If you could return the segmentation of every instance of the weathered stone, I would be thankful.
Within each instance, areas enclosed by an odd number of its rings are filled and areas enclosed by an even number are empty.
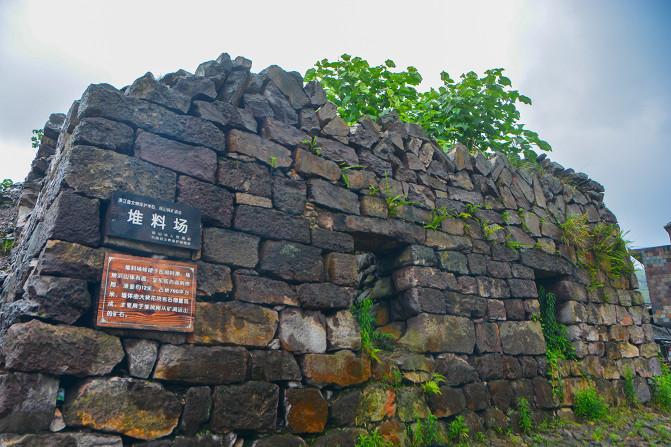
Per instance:
[[[283,239],[304,243],[310,243],[310,231],[308,221],[302,218],[288,215],[279,211],[257,207],[244,205],[239,205],[235,213],[234,226],[236,229],[262,236],[266,238]]]
[[[64,409],[65,420],[68,426],[80,426],[103,431],[120,433],[134,438],[149,440],[169,435],[178,424],[182,408],[180,401],[176,395],[163,389],[159,384],[137,379],[116,377],[87,379],[67,394]]]
[[[537,298],[538,294],[535,282],[533,280],[515,279],[508,279],[508,284],[510,288],[510,293],[512,297],[519,298]]]
[[[504,380],[493,380],[488,382],[488,387],[490,392],[492,404],[496,407],[504,411],[509,410],[514,401],[515,395],[511,382]]]
[[[255,163],[245,162],[227,158],[219,158],[217,177],[217,183],[234,190],[248,193],[264,197],[271,197],[271,190],[272,180],[268,168]]]
[[[457,285],[454,275],[439,270],[434,268],[426,267],[421,267],[409,266],[395,271],[393,275],[394,285],[399,292],[414,287],[428,287],[441,290],[448,289],[455,289]]]
[[[241,69],[237,70],[233,70],[227,77],[218,95],[217,99],[219,99],[230,103],[236,106],[239,104],[241,97],[245,90],[249,82],[250,74],[248,69]]]
[[[252,304],[235,301],[227,302],[208,303],[200,302],[196,304],[196,321],[193,339],[196,343],[205,344],[229,344],[256,347],[265,347],[273,339],[278,323],[278,314],[273,310]]]
[[[88,311],[91,305],[91,299],[86,280],[49,276],[41,276],[33,275],[25,282],[23,299],[29,301],[29,309],[26,314],[35,317],[70,324],[75,322]]]
[[[347,287],[342,287],[329,283],[309,283],[298,285],[297,290],[298,296],[302,306],[307,309],[319,309],[323,310],[342,309],[349,308],[351,305],[355,296],[355,290]]]
[[[186,113],[190,105],[190,98],[177,91],[174,91],[164,84],[157,81],[154,77],[152,73],[148,72],[143,76],[135,80],[124,92],[127,96],[146,100],[155,103],[182,113]]]
[[[466,318],[446,315],[421,314],[408,320],[406,334],[399,340],[400,344],[415,352],[441,352],[472,353],[475,345],[475,330],[472,321]]]
[[[505,280],[501,279],[485,277],[477,277],[478,285],[478,291],[479,295],[483,297],[494,298],[510,298],[510,290]]]
[[[451,235],[440,231],[434,231],[430,230],[427,231],[426,244],[432,247],[443,250],[470,250],[472,247],[472,242],[468,237]]]
[[[586,302],[588,298],[587,290],[583,285],[574,281],[566,280],[560,280],[553,283],[547,289],[557,296],[559,301],[566,301],[571,300],[583,302]]]
[[[484,410],[490,406],[490,395],[486,385],[481,382],[473,382],[475,383],[470,383],[464,386],[463,389],[466,401],[466,407],[470,410],[475,411]]]
[[[302,376],[300,369],[294,357],[291,353],[281,350],[276,351],[250,351],[252,364],[251,369],[251,379],[255,380],[271,382],[284,381],[300,381]]]
[[[158,167],[134,157],[130,157],[115,152],[88,146],[72,146],[64,156],[63,167],[63,182],[75,192],[102,199],[108,199],[114,191],[121,191],[172,201],[174,199],[176,184],[176,174],[166,169]]]
[[[346,387],[365,382],[370,378],[371,372],[370,360],[365,357],[360,357],[349,351],[343,350],[332,354],[307,354],[303,357],[302,364],[303,376],[307,382],[319,386],[335,385],[341,387]]]
[[[134,136],[134,132],[132,128],[122,123],[101,118],[85,118],[76,126],[71,138],[71,145],[88,145],[110,150],[126,154],[132,154],[133,150]]]
[[[331,403],[330,421],[329,422],[330,425],[340,427],[354,424],[361,399],[363,393],[358,389],[350,389],[341,391]]]
[[[252,445],[252,447],[307,447],[307,443],[302,439],[300,437],[289,434],[283,434],[279,435],[274,435],[256,440]]]
[[[255,118],[260,119],[271,117],[273,117],[275,114],[269,102],[263,95],[259,94],[250,94],[248,93],[243,95],[242,100],[245,110],[249,111]]]
[[[322,279],[324,272],[320,249],[293,242],[279,241],[264,241],[261,247],[261,256],[260,267],[262,271],[268,272],[286,280],[303,281],[318,281]]]
[[[518,359],[515,357],[498,354],[487,354],[475,358],[473,362],[477,370],[479,375],[482,380],[501,379],[516,379],[522,377],[522,372],[521,365]]]
[[[87,117],[101,117],[123,122],[130,123],[134,126],[191,144],[207,146],[219,151],[225,150],[225,135],[211,123],[202,119],[191,116],[177,114],[163,107],[141,99],[123,96],[119,91],[106,84],[89,85],[82,98],[78,110],[78,116],[80,120]]]
[[[431,248],[421,245],[409,245],[393,259],[393,267],[401,267],[413,265],[416,266],[436,266],[436,258],[435,253]]]
[[[343,252],[352,252],[354,249],[354,240],[352,236],[348,234],[334,231],[326,230],[319,228],[312,228],[312,245],[328,250]]]
[[[273,207],[272,200],[269,198],[248,194],[246,193],[236,192],[235,196],[235,200],[236,204],[241,205],[247,205],[256,207],[269,208],[269,209]]]
[[[189,436],[195,435],[205,423],[209,420],[212,403],[211,391],[209,387],[202,386],[200,387],[192,387],[188,389],[185,395],[185,403],[179,427],[181,432]]]
[[[289,100],[291,104],[294,108],[299,109],[311,103],[302,86],[302,82],[276,65],[272,65],[261,72],[261,74],[271,81]]]
[[[242,382],[247,378],[248,354],[246,350],[240,348],[210,347],[187,345],[177,345],[163,344],[160,349],[153,378],[166,381],[175,382],[201,384],[224,384]]]
[[[335,350],[342,349],[359,350],[361,346],[361,339],[360,330],[357,322],[352,313],[348,310],[342,310],[326,317],[327,340],[329,349]]]
[[[274,431],[276,424],[279,395],[279,387],[274,384],[252,381],[241,385],[217,386],[214,390],[214,405],[211,420],[211,429],[216,432],[226,432],[230,430],[252,430],[264,432]]]
[[[288,100],[274,83],[270,82],[266,84],[266,85],[263,91],[263,96],[268,102],[274,114],[274,118],[280,121],[290,124],[296,124],[298,121],[298,116],[296,111]]]
[[[5,363],[8,368],[23,371],[31,371],[48,373],[56,375],[67,374],[77,376],[102,375],[107,374],[124,358],[124,352],[118,338],[96,331],[87,328],[45,324],[36,320],[13,325],[5,335],[4,344]]]
[[[290,214],[303,214],[306,200],[307,190],[307,185],[302,181],[275,176],[272,182],[272,194],[275,207]]]
[[[234,127],[235,128],[256,132],[258,125],[253,115],[250,111],[236,107],[235,105],[222,101],[209,102],[201,101],[194,101],[194,113],[198,116],[213,123],[219,127],[226,128]]]
[[[573,273],[574,268],[569,261],[559,256],[549,254],[537,249],[528,249],[521,252],[521,260],[524,265],[532,268],[539,273],[559,275],[569,275]]]
[[[502,352],[502,348],[499,333],[499,328],[497,324],[493,323],[483,323],[475,324],[476,340],[476,348],[478,353],[497,352]]]
[[[286,390],[285,395],[286,418],[288,428],[295,433],[318,433],[324,431],[328,417],[328,403],[324,398],[319,390],[315,388],[292,388]]]
[[[445,294],[441,291],[436,289],[415,287],[404,291],[392,304],[393,311],[396,318],[406,319],[419,314],[423,312],[435,314],[445,314],[447,311],[446,299]]]
[[[302,149],[297,149],[295,156],[295,167],[296,171],[304,175],[309,176],[316,175],[331,181],[337,181],[341,175],[341,170],[335,162],[322,158],[312,153]]]
[[[294,286],[288,284],[284,282],[258,276],[247,275],[240,273],[234,274],[235,289],[234,296],[237,300],[260,304],[298,306],[299,303]]]
[[[342,429],[335,429],[330,431],[316,439],[312,447],[355,447],[360,436],[366,433],[365,429],[344,428]]]
[[[320,179],[311,179],[308,183],[308,197],[310,201],[328,208],[352,214],[359,214],[359,209],[358,196],[354,193],[343,188],[339,187]]]
[[[98,249],[94,249],[83,245],[57,240],[48,240],[40,257],[37,269],[41,275],[49,275],[64,276],[92,281],[99,279],[102,271],[104,256],[104,252]]]
[[[386,238],[394,239],[396,244],[403,243],[408,243],[413,244],[424,243],[425,237],[425,230],[420,226],[399,220],[395,219],[381,219],[352,215],[346,216],[343,228],[336,228],[345,231],[369,235],[382,236]]]
[[[37,446],[42,447],[123,447],[121,436],[106,435],[87,433],[67,432],[69,433],[33,434],[20,435],[10,434],[0,435],[0,445],[8,447],[33,447]]]
[[[354,287],[358,285],[359,279],[359,270],[357,258],[353,255],[341,253],[328,253],[325,258],[325,266],[328,279],[333,283],[344,286],[350,286]]]
[[[174,90],[179,92],[193,100],[214,100],[217,94],[216,92],[215,83],[210,79],[204,77],[194,76],[192,77],[185,77],[178,80],[173,86]]]
[[[218,228],[205,228],[203,238],[203,260],[211,262],[229,264],[236,266],[243,267],[254,268],[258,261],[258,252],[259,238],[257,237],[238,232],[231,231]]]
[[[222,265],[203,262],[199,262],[197,270],[197,295],[212,298],[228,294],[233,290],[233,283],[231,279],[231,271],[229,267]]]
[[[153,369],[157,358],[158,350],[158,343],[152,340],[140,339],[123,339],[123,346],[126,353],[129,372],[131,376],[144,379],[149,377]]]
[[[402,387],[397,390],[396,400],[397,402],[397,417],[403,422],[413,422],[419,419],[424,419],[430,414],[430,410],[425,400],[424,392],[418,387]]]
[[[139,131],[135,143],[135,155],[141,159],[156,165],[209,182],[214,182],[217,168],[217,156],[215,151],[206,147],[189,145],[164,138],[148,132]]]
[[[229,152],[239,153],[253,157],[266,164],[271,165],[271,157],[275,157],[274,164],[278,167],[288,167],[292,164],[291,152],[287,149],[275,143],[260,137],[254,134],[243,132],[237,130],[233,130],[228,133],[228,148]]]
[[[438,257],[440,261],[441,268],[451,272],[462,274],[468,274],[469,272],[467,257],[463,254],[459,252],[451,251],[438,251]]]
[[[31,374],[16,372],[0,374],[0,424],[0,433],[21,433],[47,430],[53,417],[56,406],[56,397],[59,384],[58,379],[40,374]],[[4,445],[1,436],[0,445]]]
[[[544,338],[540,323],[533,321],[527,321],[523,322],[504,322],[500,323],[500,334],[504,352],[513,355],[525,354],[530,355],[538,355],[545,354],[546,347]]]
[[[286,309],[280,312],[280,318],[279,337],[282,348],[288,351],[301,353],[305,352],[322,353],[326,351],[327,345],[327,340],[324,317],[320,312],[313,312],[296,309]]]
[[[557,319],[560,323],[567,324],[573,324],[587,321],[588,316],[586,308],[584,304],[574,301],[567,301],[567,302],[559,304],[557,314]]]
[[[439,418],[448,417],[461,413],[465,408],[466,404],[464,395],[461,389],[445,386],[441,386],[440,390],[440,394],[433,394],[429,396],[429,404],[432,414]]]
[[[263,120],[263,124],[261,130],[261,135],[265,138],[272,140],[284,146],[297,146],[309,138],[306,134],[295,127],[269,117]],[[296,155],[296,160],[298,157],[298,152]]]
[[[386,386],[382,384],[372,384],[365,387],[359,400],[358,408],[354,409],[356,412],[356,419],[359,423],[378,422],[382,421],[386,417],[393,417],[396,411],[395,394],[394,390],[390,389]]]
[[[49,238],[95,246],[100,243],[100,217],[98,200],[93,200],[68,192],[62,192],[47,211],[43,223]]]
[[[478,380],[478,376],[475,370],[467,361],[460,357],[453,354],[443,354],[436,359],[435,366],[435,371],[444,375],[448,385],[454,386],[458,386]]]
[[[224,189],[208,183],[202,182],[187,176],[180,176],[178,182],[178,187],[177,202],[183,203],[201,210],[203,221],[228,228],[231,224],[233,213],[233,195]]]

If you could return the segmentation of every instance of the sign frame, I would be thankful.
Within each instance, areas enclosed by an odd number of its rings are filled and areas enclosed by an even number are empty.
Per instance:
[[[194,332],[197,289],[197,263],[134,256],[129,254],[107,252],[105,256],[96,316],[96,326],[103,328],[132,329],[171,332],[190,333]],[[153,282],[147,279],[159,279],[159,284],[169,284],[168,291],[147,289],[145,283]],[[151,293],[132,293],[133,298],[124,298],[121,294],[117,297],[118,289],[138,290]],[[114,263],[122,264],[123,268],[120,272],[112,268]],[[187,312],[164,310],[165,309],[185,309]],[[118,300],[119,304],[124,303],[122,307],[113,305]],[[121,308],[125,311],[109,310],[112,308]],[[110,286],[118,281],[121,285]],[[138,310],[135,305],[143,307]]]

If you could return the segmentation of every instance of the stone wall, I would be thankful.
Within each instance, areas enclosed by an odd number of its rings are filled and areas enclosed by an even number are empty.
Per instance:
[[[472,156],[460,145],[446,155],[419,127],[399,122],[393,115],[347,127],[315,82],[304,86],[300,75],[272,66],[255,75],[248,60],[223,56],[198,66],[195,75],[181,70],[157,80],[149,73],[121,90],[105,84],[91,85],[63,119],[49,154],[40,158],[39,196],[24,200],[19,243],[13,254],[13,271],[4,283],[1,312],[0,445],[146,446],[304,446],[353,446],[359,432],[376,427],[396,445],[407,445],[406,425],[434,413],[442,425],[461,414],[474,431],[506,426],[515,420],[516,398],[526,396],[538,417],[562,411],[571,404],[572,391],[591,379],[612,402],[622,398],[620,376],[631,366],[642,401],[650,394],[645,379],[660,371],[649,322],[633,277],[613,282],[604,277],[605,288],[589,291],[590,275],[575,266],[575,254],[563,243],[558,225],[570,214],[586,213],[591,223],[616,221],[603,203],[603,186],[544,158],[538,171],[515,169],[500,157]],[[182,259],[184,253],[132,243],[116,248],[103,241],[102,218],[111,195],[116,189],[200,207],[203,217],[202,251],[192,256],[199,269],[196,326],[193,335],[95,328],[94,320],[104,253],[109,250]],[[568,326],[579,360],[564,366],[565,397],[557,403],[546,375],[545,344],[539,320],[538,283],[558,295],[558,318]],[[374,356],[362,353],[360,331],[349,308],[366,297],[375,299],[375,324],[393,340]],[[420,385],[436,373],[446,376],[439,395],[426,395]],[[434,229],[424,227],[442,207],[464,215],[446,219]]]
[[[645,267],[645,271],[652,307],[654,323],[661,326],[671,327],[671,245],[666,246],[650,247],[637,250],[639,256],[642,263]],[[671,222],[665,226],[671,240]]]

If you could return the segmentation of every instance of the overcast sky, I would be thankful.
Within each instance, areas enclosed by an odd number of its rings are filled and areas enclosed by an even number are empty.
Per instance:
[[[30,146],[31,129],[42,127],[50,112],[65,112],[90,83],[107,82],[121,88],[149,70],[158,75],[182,68],[193,71],[200,62],[214,58],[223,51],[253,59],[255,72],[273,63],[302,73],[320,58],[335,58],[343,52],[361,56],[377,64],[390,57],[400,66],[415,65],[425,77],[425,86],[437,85],[441,69],[455,76],[465,71],[504,67],[517,88],[532,98],[535,104],[522,112],[525,122],[553,145],[552,159],[591,176],[606,186],[606,204],[612,209],[636,246],[669,244],[663,225],[671,219],[671,2],[664,0],[525,1],[521,0],[459,1],[340,0],[336,1],[136,1],[34,1],[0,0],[0,178],[24,179],[34,154]]]

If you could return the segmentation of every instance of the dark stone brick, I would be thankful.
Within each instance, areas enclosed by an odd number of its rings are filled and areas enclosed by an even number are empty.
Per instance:
[[[271,177],[267,168],[256,163],[243,161],[227,158],[219,158],[219,162],[217,174],[217,183],[233,190],[270,198],[271,196]]]
[[[504,302],[506,313],[507,319],[510,320],[518,320],[516,321],[526,320],[526,314],[524,305],[524,301],[520,300],[507,300]]]
[[[152,73],[146,73],[145,75],[135,80],[124,92],[126,96],[136,98],[143,99],[150,102],[158,104],[181,113],[186,113],[190,107],[191,98],[181,94],[180,92],[173,90],[164,84],[157,81],[154,77]]]
[[[274,118],[280,121],[290,124],[296,124],[298,121],[298,116],[296,111],[286,97],[282,93],[278,87],[272,82],[268,82],[263,90],[263,96],[268,102],[274,113]]]
[[[303,308],[308,309],[326,310],[345,309],[350,307],[355,295],[355,290],[348,287],[342,287],[329,283],[312,283],[310,284],[302,284],[297,287],[297,291],[299,299]]]
[[[486,259],[483,255],[479,254],[473,254],[475,253],[467,255],[468,262],[468,266],[471,274],[476,275],[482,274],[486,274]]]
[[[306,199],[307,189],[306,184],[300,180],[294,180],[283,177],[275,176],[272,181],[273,203],[275,207],[290,214],[303,214]]]
[[[320,249],[293,242],[279,241],[264,241],[261,247],[261,260],[260,267],[262,271],[268,272],[286,280],[316,282],[321,280],[324,275],[324,269]]]
[[[248,69],[242,69],[238,70],[233,70],[227,77],[218,94],[217,99],[225,101],[236,106],[240,104],[240,100],[250,80],[250,74]]]
[[[274,112],[267,99],[263,95],[257,94],[252,94],[248,93],[243,95],[242,100],[243,105],[245,109],[251,113],[255,118],[260,119],[274,116]]]
[[[487,271],[490,276],[497,278],[510,278],[512,275],[510,264],[504,262],[491,260],[487,260]]]
[[[302,80],[300,80],[276,65],[272,65],[261,72],[260,74],[264,76],[272,82],[283,95],[287,97],[292,107],[298,109],[310,104],[310,100],[303,89],[302,84]]]
[[[346,233],[327,230],[316,227],[312,229],[312,245],[328,250],[348,253],[354,251],[354,240],[352,236]]]
[[[254,442],[253,447],[307,447],[307,443],[299,437],[291,434],[281,434],[279,435],[274,435],[259,439]]]
[[[438,251],[438,257],[440,261],[441,268],[450,272],[458,273],[463,274],[468,274],[469,270],[467,256],[459,252],[453,251]]]
[[[529,249],[527,250],[522,250],[521,257],[522,264],[534,269],[538,273],[553,275],[571,275],[575,269],[569,261],[559,256],[546,253],[538,249]]]
[[[276,166],[281,167],[289,167],[292,162],[291,151],[275,143],[253,134],[236,130],[233,130],[228,133],[228,148],[229,152],[239,153],[255,158],[264,163],[271,165],[271,157],[276,157]]]
[[[481,382],[475,382],[465,385],[463,389],[466,400],[466,405],[469,410],[475,411],[484,410],[490,406],[490,395],[486,385]]]
[[[80,121],[73,132],[71,142],[72,145],[89,145],[111,150],[125,154],[133,154],[134,132],[132,128],[122,123],[101,118],[85,118]]]
[[[224,386],[217,386],[214,390],[214,404],[211,421],[211,427],[214,432],[226,432],[230,430],[253,430],[263,432],[273,431],[276,427],[277,413],[279,398],[279,386],[264,382],[248,382],[242,385]]]
[[[533,280],[515,279],[509,279],[508,282],[510,289],[511,296],[517,298],[537,298],[538,294],[535,282]]]
[[[323,431],[326,425],[329,413],[329,407],[328,403],[318,388],[290,388],[285,391],[284,400],[286,411],[286,419],[288,428],[295,433],[319,433]]]
[[[211,391],[209,387],[202,386],[200,387],[192,387],[188,389],[185,395],[185,402],[179,427],[181,432],[191,436],[195,435],[205,423],[209,420],[212,403]]]
[[[310,243],[310,231],[308,222],[305,219],[288,215],[279,211],[258,207],[243,205],[237,207],[234,220],[234,227],[239,230],[259,235],[265,238],[280,239],[284,239],[297,242],[306,243]]]
[[[475,319],[484,317],[487,310],[487,299],[473,295],[467,295],[456,292],[446,292],[446,310],[448,314],[455,315],[464,316]]]
[[[523,354],[532,355],[538,355],[545,354],[546,346],[540,323],[532,321],[520,321],[518,322],[502,322],[500,325],[500,333],[504,352],[513,355]]]
[[[261,131],[261,135],[266,138],[285,146],[289,146],[294,147],[300,144],[308,138],[307,134],[299,130],[295,127],[269,117],[263,120]]]
[[[211,297],[219,297],[230,293],[233,289],[233,284],[231,278],[231,271],[229,267],[222,265],[203,262],[199,262],[197,270],[197,292],[198,296]]]
[[[478,277],[478,287],[479,295],[483,297],[492,298],[506,298],[510,297],[510,293],[509,288],[505,280],[501,279],[492,278],[486,277]]]
[[[510,408],[514,401],[515,396],[510,382],[503,380],[493,380],[488,383],[490,393],[493,405],[498,408],[504,411],[508,410]]]
[[[394,272],[393,277],[395,286],[398,291],[402,291],[414,287],[428,287],[441,290],[450,289],[454,290],[458,287],[454,275],[429,267],[424,267],[408,266]]]
[[[217,153],[211,149],[201,146],[194,146],[171,140],[140,130],[135,141],[135,155],[141,159],[156,165],[209,182],[214,182],[217,168]]]
[[[160,348],[153,378],[163,381],[209,385],[243,382],[247,377],[247,368],[249,360],[249,355],[245,349],[213,346],[175,345],[163,344]]]
[[[511,356],[507,356],[495,353],[479,356],[474,359],[474,363],[479,375],[482,380],[501,379],[516,379],[521,377],[521,367],[517,358]]]
[[[331,409],[330,424],[339,427],[355,424],[354,423],[361,398],[361,391],[357,389],[351,389],[340,392],[331,404]]]
[[[332,209],[352,214],[359,214],[359,207],[358,196],[354,193],[344,188],[341,188],[321,179],[311,179],[308,183],[309,187],[308,191],[310,200],[319,205]]]
[[[243,267],[254,268],[258,261],[258,254],[259,238],[257,237],[238,232],[216,228],[205,228],[203,238],[203,259],[210,262],[228,264]]]
[[[202,101],[194,101],[194,114],[206,120],[210,121],[221,128],[229,128],[233,127],[239,129],[248,130],[256,133],[258,125],[251,112],[247,110],[239,108],[229,103],[221,101],[210,102]]]
[[[429,406],[431,409],[433,415],[439,418],[448,417],[461,413],[466,407],[466,403],[463,391],[457,388],[452,388],[448,386],[441,386],[440,390],[440,394],[435,394],[429,395]]]
[[[446,314],[446,302],[444,293],[440,290],[429,288],[415,287],[406,290],[392,302],[392,310],[395,318],[404,320],[424,312],[438,314]]]
[[[294,357],[291,353],[284,351],[251,351],[251,362],[252,360],[251,372],[252,380],[272,382],[283,381],[300,381],[302,377],[300,369]]]
[[[41,276],[33,275],[25,282],[23,299],[29,301],[30,307],[27,315],[68,324],[72,324],[88,311],[91,305],[91,299],[86,280],[49,276]]]
[[[47,212],[44,221],[51,239],[55,239],[83,244],[93,246],[97,246],[100,242],[100,219],[99,204],[98,200],[89,199],[69,192],[62,192],[57,198]]]
[[[393,259],[393,267],[396,268],[408,266],[412,265],[417,266],[436,266],[436,254],[432,248],[421,245],[410,245]]]
[[[458,386],[478,380],[478,375],[476,371],[467,361],[460,357],[453,354],[443,354],[436,359],[435,366],[435,371],[444,375],[448,384],[452,386]]]
[[[37,269],[40,274],[45,275],[51,275],[64,276],[83,279],[90,281],[96,281],[101,277],[104,257],[104,251],[100,249],[94,249],[83,245],[56,240],[49,240],[40,256]]]
[[[502,352],[502,349],[498,325],[494,323],[483,323],[475,324],[476,336],[476,351],[481,354],[483,353],[494,352],[498,353]]]
[[[177,202],[186,204],[201,210],[203,221],[225,227],[230,227],[233,215],[233,194],[224,189],[208,183],[202,182],[187,176],[180,176],[178,182],[178,187]]]
[[[0,374],[0,428],[0,433],[22,433],[48,430],[50,423],[53,418],[56,405],[56,400],[59,384],[59,379],[40,374],[29,374],[17,372]],[[2,444],[2,438],[0,438],[0,444]]]
[[[339,226],[335,229],[354,233],[358,233],[362,235],[357,242],[366,242],[366,240],[375,240],[369,236],[381,236],[385,238],[392,239],[396,245],[401,243],[418,244],[424,243],[425,239],[425,231],[421,226],[412,224],[398,219],[385,219],[348,215],[345,219],[343,226]],[[374,246],[380,246],[376,243],[373,243]]]

